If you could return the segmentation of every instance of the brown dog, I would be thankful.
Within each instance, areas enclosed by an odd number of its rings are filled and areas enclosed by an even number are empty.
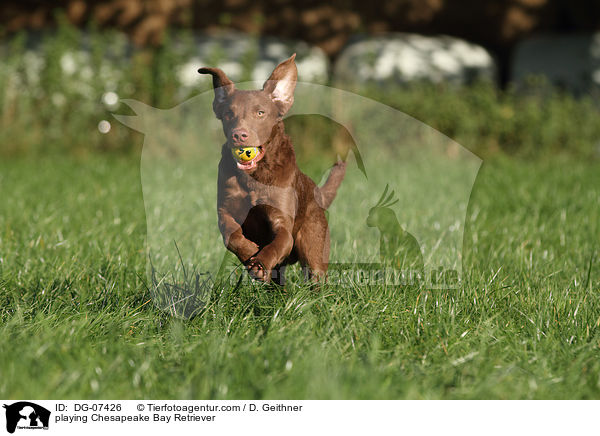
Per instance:
[[[219,164],[217,205],[219,226],[226,246],[245,265],[252,277],[267,282],[272,279],[283,285],[285,266],[299,261],[314,281],[325,277],[329,260],[329,230],[324,211],[332,202],[345,174],[346,164],[340,161],[333,167],[325,184],[320,188],[297,167],[293,146],[290,139],[285,133],[282,119],[293,104],[297,75],[294,55],[277,66],[261,90],[246,91],[237,89],[223,71],[217,68],[199,68],[198,73],[212,75],[215,94],[213,108],[217,118],[221,120],[227,141],[222,148],[222,156]],[[232,157],[232,148],[258,147],[258,153],[248,162],[240,162]]]

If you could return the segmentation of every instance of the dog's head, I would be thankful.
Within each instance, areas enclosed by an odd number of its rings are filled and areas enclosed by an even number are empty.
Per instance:
[[[295,54],[278,65],[264,84],[262,89],[249,91],[237,90],[234,84],[223,71],[217,68],[199,68],[198,73],[212,75],[215,95],[213,103],[213,108],[217,118],[221,120],[228,145],[232,148],[249,147],[258,147],[258,154],[247,162],[238,162],[238,168],[247,171],[253,170],[268,151],[268,146],[274,128],[291,107],[294,100],[294,94],[297,78],[297,70],[294,60]]]

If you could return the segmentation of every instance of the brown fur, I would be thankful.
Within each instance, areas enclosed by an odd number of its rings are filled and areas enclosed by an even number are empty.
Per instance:
[[[275,279],[282,285],[285,266],[299,261],[315,281],[325,277],[329,260],[329,231],[324,211],[332,202],[345,174],[345,162],[339,161],[333,168],[325,185],[321,189],[297,167],[293,144],[286,134],[282,118],[292,105],[297,73],[294,56],[278,65],[260,91],[237,91],[234,85],[221,70],[214,68],[201,68],[198,72],[212,74],[215,91],[213,106],[216,115],[222,122],[227,141],[222,147],[222,156],[219,164],[217,209],[219,226],[226,247],[236,255],[254,278],[264,281]],[[263,154],[254,167],[247,169],[241,168],[232,157],[231,148],[238,146],[260,146]]]

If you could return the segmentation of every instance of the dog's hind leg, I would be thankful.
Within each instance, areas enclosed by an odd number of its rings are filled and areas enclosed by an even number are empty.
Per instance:
[[[298,255],[298,259],[303,269],[308,269],[308,277],[311,281],[318,282],[325,280],[329,259],[330,243],[329,232],[326,218],[323,210],[315,205],[314,210],[308,211],[307,215],[311,218],[305,220],[296,237],[295,246]]]

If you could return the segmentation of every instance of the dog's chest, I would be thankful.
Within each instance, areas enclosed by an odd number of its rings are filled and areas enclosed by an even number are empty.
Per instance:
[[[294,187],[282,187],[266,185],[248,176],[243,177],[240,181],[236,176],[235,181],[235,187],[232,191],[236,192],[239,201],[245,205],[244,209],[250,209],[256,206],[263,205],[271,206],[292,217],[296,215],[297,203],[297,196]]]

